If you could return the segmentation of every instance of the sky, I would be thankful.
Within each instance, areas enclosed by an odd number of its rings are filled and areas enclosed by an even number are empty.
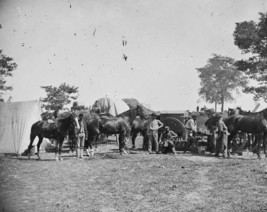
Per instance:
[[[234,45],[233,34],[236,23],[253,20],[258,23],[259,17],[259,12],[267,12],[267,0],[261,0],[119,0],[0,0],[0,47],[5,55],[12,57],[18,65],[13,77],[8,80],[9,85],[13,85],[13,91],[6,94],[4,98],[12,97],[12,101],[22,101],[38,99],[45,96],[45,91],[39,87],[48,85],[57,86],[63,83],[79,87],[79,93],[78,102],[89,107],[98,99],[106,96],[114,99],[127,98],[135,98],[153,110],[195,110],[197,106],[214,107],[199,99],[200,82],[196,68],[200,68],[205,66],[213,53],[238,59],[245,57],[239,48]],[[242,106],[243,109],[251,110],[256,106],[251,96],[241,92],[232,103],[224,105],[228,107]],[[266,104],[261,103],[261,107],[265,108]]]

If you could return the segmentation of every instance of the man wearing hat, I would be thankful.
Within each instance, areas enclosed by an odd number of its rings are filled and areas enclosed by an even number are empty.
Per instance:
[[[197,132],[197,124],[196,119],[197,121],[197,115],[196,113],[192,113],[185,125],[186,131],[186,139],[187,141],[189,137],[192,136],[192,132],[193,134]]]
[[[77,141],[76,150],[77,157],[79,160],[79,158],[83,159],[83,151],[85,140],[87,140],[88,136],[87,128],[86,123],[83,119],[84,115],[82,113],[80,114],[79,115],[78,120],[80,128],[79,127],[78,133],[78,137]]]
[[[176,154],[175,147],[175,143],[174,145],[173,139],[177,137],[177,134],[171,130],[169,126],[164,126],[164,131],[162,135],[162,139],[160,143],[161,151],[164,154],[170,152],[174,154]]]
[[[222,153],[222,156],[225,157],[227,153],[228,154],[227,150],[228,146],[228,135],[229,135],[227,126],[225,124],[223,121],[222,116],[219,114],[216,115],[217,120],[217,124],[218,132],[217,130],[218,135],[216,139],[216,151],[215,156],[219,156],[220,153]]]
[[[154,142],[155,146],[156,153],[159,153],[158,135],[158,128],[159,130],[162,126],[163,128],[163,124],[160,120],[156,119],[158,115],[154,112],[153,112],[151,116],[151,121],[148,128],[148,135],[149,139],[148,146],[148,152],[149,154],[152,153],[152,145]]]
[[[196,113],[192,113],[185,125],[185,140],[187,143],[187,148],[191,145],[192,141],[192,139],[197,132],[197,115]]]

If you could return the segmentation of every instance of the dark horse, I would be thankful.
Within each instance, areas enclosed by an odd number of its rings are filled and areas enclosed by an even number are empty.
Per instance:
[[[43,138],[54,139],[56,142],[55,159],[58,160],[62,160],[61,155],[61,151],[63,142],[65,137],[68,133],[72,133],[75,132],[75,128],[79,126],[77,118],[75,114],[73,113],[67,112],[62,114],[52,123],[50,123],[46,121],[38,121],[32,125],[31,129],[30,138],[30,143],[28,147],[28,156],[30,159],[30,151],[32,147],[33,142],[36,136],[38,136],[39,140],[37,146],[37,156],[40,160],[39,152],[39,149],[42,142]]]
[[[125,141],[130,135],[131,129],[131,125],[132,121],[137,117],[135,116],[143,116],[144,114],[142,108],[138,106],[135,109],[129,110],[115,117],[110,117],[106,115],[98,115],[96,114],[91,117],[87,120],[86,120],[89,137],[93,139],[98,139],[99,135],[102,134],[108,135],[119,134],[119,149],[121,153],[122,154],[126,154],[125,147]]]
[[[132,132],[131,130],[132,147],[134,150],[135,148],[135,141],[138,134],[140,132],[143,137],[143,149],[146,149],[147,147],[148,141],[148,137],[147,132],[150,121],[149,119],[140,117],[137,117],[133,122],[131,126]]]
[[[238,132],[239,131],[246,133],[250,133],[255,134],[258,145],[258,149],[257,154],[259,159],[261,159],[260,152],[261,145],[263,140],[264,152],[267,157],[266,150],[267,126],[267,109],[265,109],[261,111],[256,113],[250,113],[253,115],[234,115],[227,117],[223,118],[223,120],[227,127],[230,134],[228,138],[228,143],[230,143],[233,138]],[[205,124],[209,129],[211,129],[215,127],[218,120],[219,119],[215,116],[207,120]]]
[[[245,141],[243,145],[242,144],[243,148],[245,146],[249,148],[249,147],[253,147],[257,142],[256,138],[255,140],[255,136],[254,134],[241,132],[237,137],[241,140],[242,136],[245,140]],[[244,115],[253,116],[256,114],[249,111],[245,111],[240,108],[242,107],[236,107],[235,109],[232,108],[228,108],[228,116],[235,115],[233,114],[238,115]]]
[[[144,143],[148,143],[145,141],[149,138],[147,138],[147,132],[146,134],[148,124],[149,124],[148,116],[145,112],[144,106],[138,105],[136,107],[119,115],[120,116],[127,117],[128,120],[131,127],[131,134],[130,134],[132,142],[132,147],[134,150],[135,146],[135,140],[138,134],[139,133],[141,133],[143,135],[144,139]]]
[[[125,150],[125,140],[130,136],[130,132],[131,130],[130,125],[128,121],[121,117],[115,117],[101,116],[100,119],[99,130],[101,134],[109,135],[118,134],[119,134],[119,149],[122,155],[123,154],[127,154]]]

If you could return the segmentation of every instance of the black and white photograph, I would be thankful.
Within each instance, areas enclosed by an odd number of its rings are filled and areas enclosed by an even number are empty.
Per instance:
[[[11,212],[81,212],[85,211],[100,212],[178,211],[185,212],[267,212],[267,0],[261,0],[44,0],[0,0],[0,211]]]

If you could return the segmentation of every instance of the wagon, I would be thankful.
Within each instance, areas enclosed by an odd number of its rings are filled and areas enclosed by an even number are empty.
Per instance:
[[[185,146],[185,127],[184,118],[187,111],[161,111],[160,115],[160,119],[165,125],[169,126],[171,130],[175,132],[178,136],[178,137],[175,147],[176,145],[176,150],[182,150],[182,151],[187,149]],[[193,146],[189,149],[192,152],[199,152],[198,149],[199,149],[198,140],[203,146],[203,141],[208,141],[208,135],[209,133],[206,127],[205,128],[205,123],[208,118],[207,115],[203,114],[202,115],[198,115],[198,120],[197,118],[198,125],[198,129],[201,135],[197,137],[196,141]],[[208,146],[207,143],[206,146]]]
[[[185,137],[185,132],[184,119],[184,115],[185,111],[161,111],[160,114],[160,119],[164,125],[165,125],[169,126],[171,130],[175,132],[178,136],[179,138],[183,140]]]

